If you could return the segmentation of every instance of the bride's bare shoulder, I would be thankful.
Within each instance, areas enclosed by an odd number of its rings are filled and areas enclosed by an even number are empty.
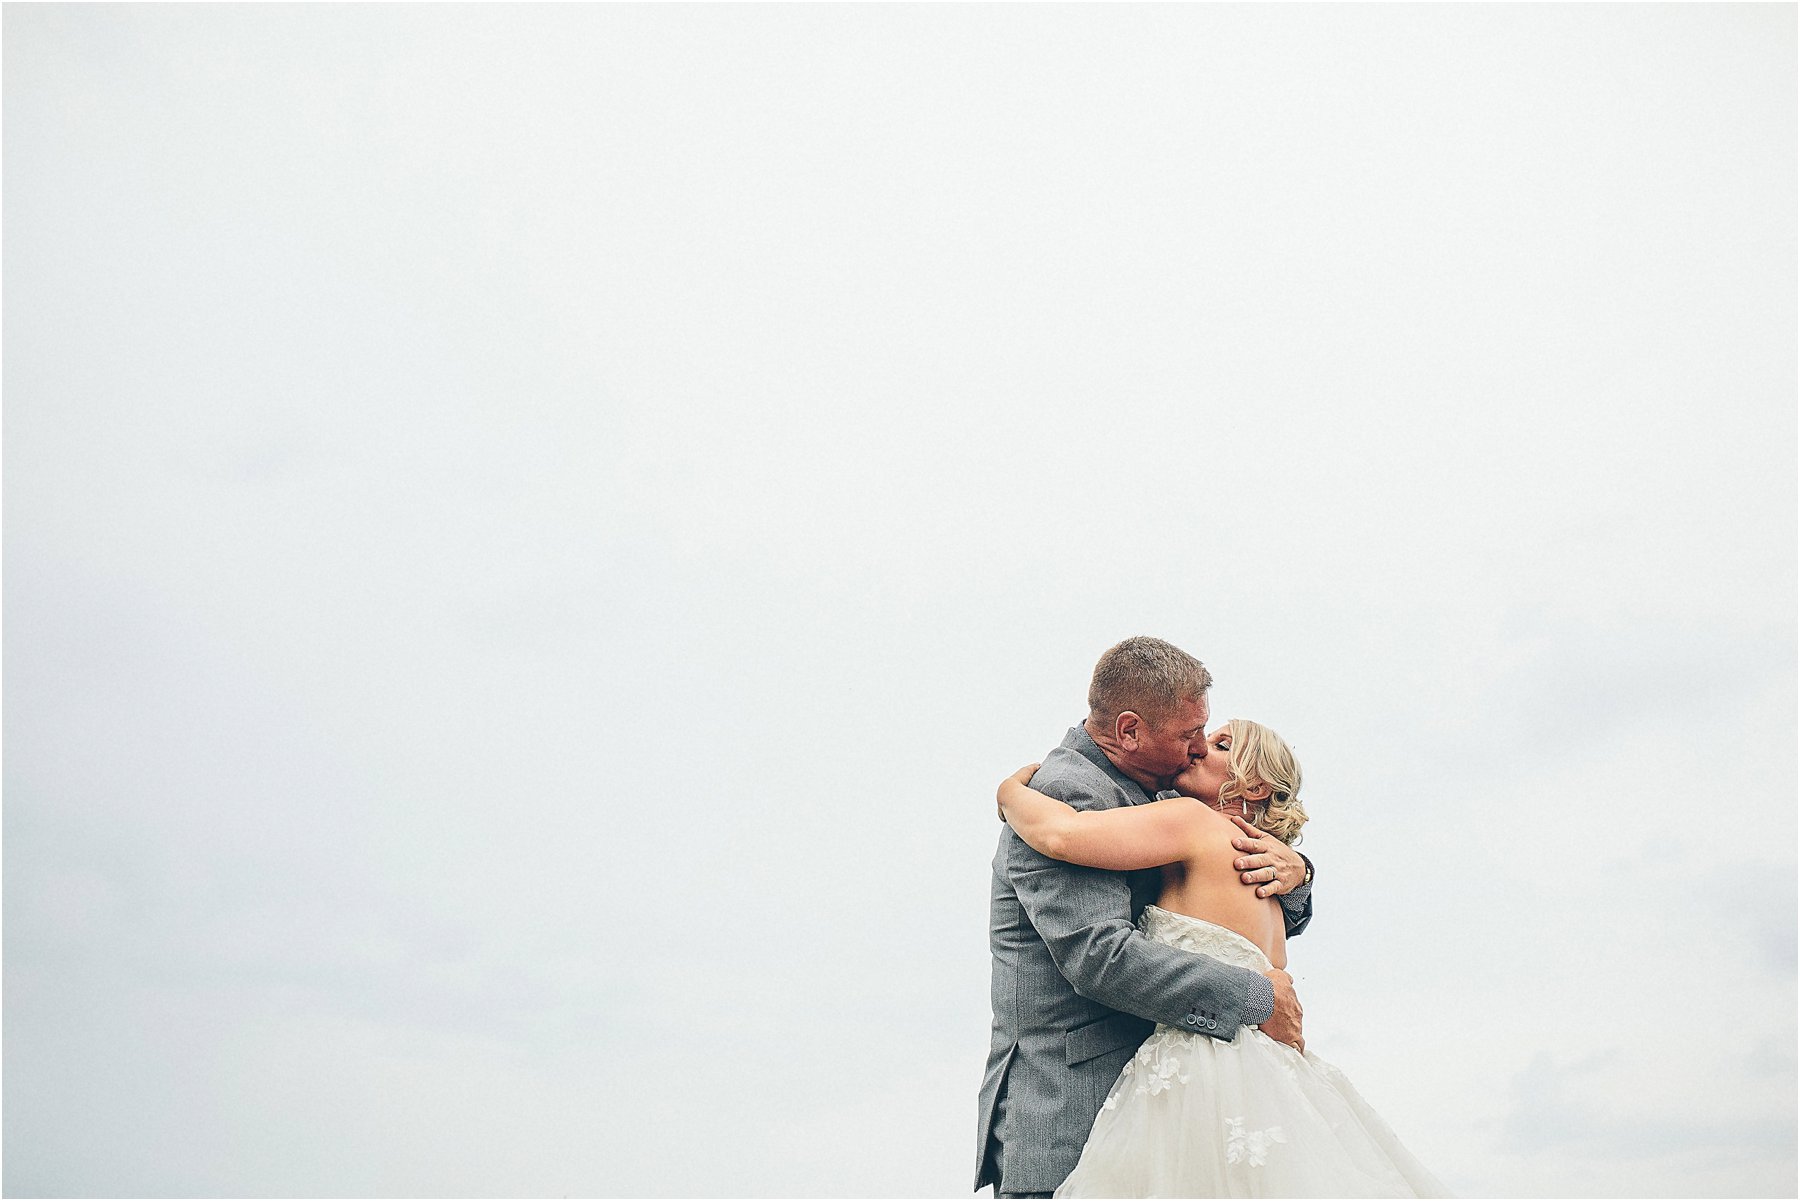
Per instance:
[[[1231,838],[1237,834],[1237,827],[1228,819],[1197,798],[1180,794],[1164,793],[1157,800],[1136,806],[1140,811],[1147,810],[1159,814],[1159,821],[1178,825],[1186,831],[1196,851],[1213,852],[1221,843],[1229,852]]]
[[[1242,832],[1230,819],[1199,800],[1193,800],[1192,804],[1199,814],[1193,818],[1195,858],[1226,860],[1234,858],[1237,853],[1231,842]]]
[[[1213,821],[1219,816],[1202,802],[1189,796],[1163,796],[1153,801],[1135,806],[1138,811],[1157,815],[1159,822],[1167,822],[1191,829],[1198,835],[1213,830]]]

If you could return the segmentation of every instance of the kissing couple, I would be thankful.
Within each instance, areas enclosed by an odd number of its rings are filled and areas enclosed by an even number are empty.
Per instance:
[[[1286,942],[1312,920],[1313,864],[1291,846],[1307,816],[1300,802],[1301,770],[1286,742],[1266,727],[1234,718],[1208,732],[1210,672],[1192,656],[1160,639],[1136,637],[1105,651],[1092,674],[1088,715],[1046,758],[1000,784],[1001,831],[991,893],[992,1038],[979,1104],[977,1189],[992,1183],[996,1197],[1404,1197],[1448,1195],[1337,1070],[1305,1049],[1301,1008],[1287,971]]]

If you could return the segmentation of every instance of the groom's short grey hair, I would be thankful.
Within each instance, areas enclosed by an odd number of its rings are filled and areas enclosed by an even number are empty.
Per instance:
[[[1109,727],[1121,712],[1132,711],[1155,725],[1164,721],[1182,701],[1199,699],[1212,685],[1212,676],[1200,661],[1164,640],[1141,636],[1126,639],[1105,652],[1096,665],[1089,691],[1090,720]]]

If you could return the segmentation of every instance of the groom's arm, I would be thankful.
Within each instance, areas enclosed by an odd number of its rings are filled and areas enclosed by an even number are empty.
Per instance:
[[[1281,894],[1277,897],[1285,918],[1286,937],[1291,938],[1301,933],[1311,921],[1313,914],[1312,900],[1311,863],[1303,854],[1306,876],[1304,882],[1288,892]]]
[[[1230,1040],[1242,1024],[1267,1022],[1275,1009],[1273,983],[1260,973],[1148,940],[1132,923],[1129,883],[1125,874],[1067,864],[1039,855],[1009,830],[1003,834],[1008,846],[1008,873],[1023,907],[1063,975],[1077,992],[1111,1008],[1190,1031]]]

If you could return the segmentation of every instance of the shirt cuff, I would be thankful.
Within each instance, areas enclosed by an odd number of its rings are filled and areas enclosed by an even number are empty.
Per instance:
[[[1259,1025],[1266,1022],[1273,1016],[1274,1006],[1274,992],[1272,982],[1265,976],[1258,974],[1253,979],[1243,1013],[1243,1020],[1246,1024]]]
[[[1285,908],[1303,909],[1309,897],[1313,887],[1312,881],[1301,884],[1278,898]]]

